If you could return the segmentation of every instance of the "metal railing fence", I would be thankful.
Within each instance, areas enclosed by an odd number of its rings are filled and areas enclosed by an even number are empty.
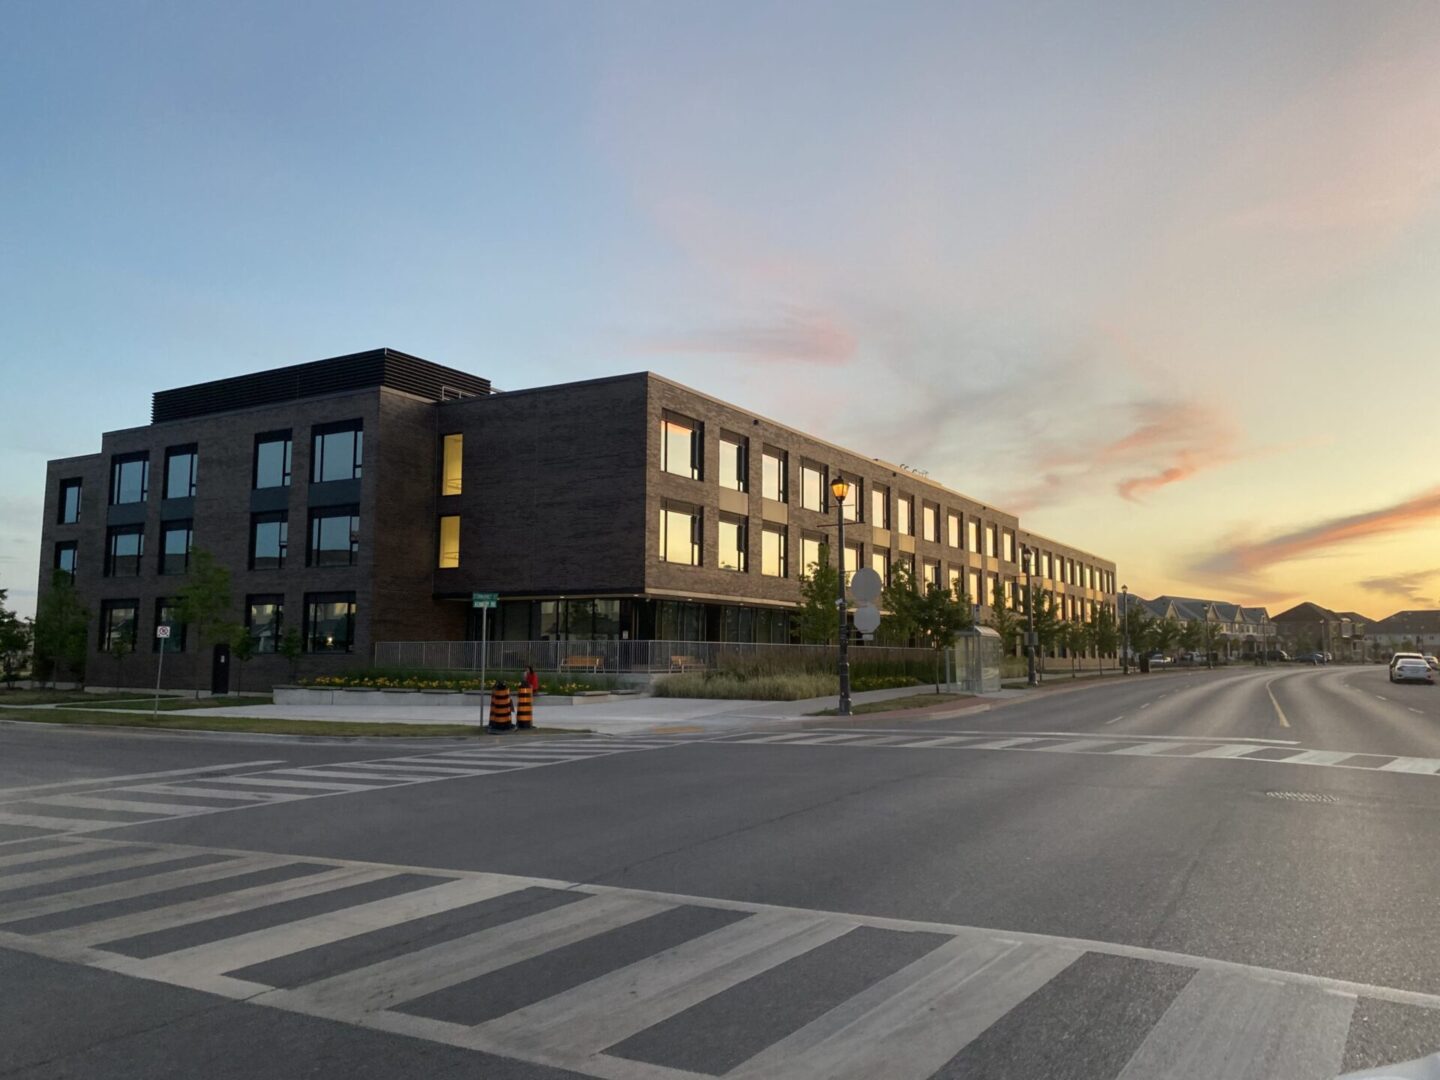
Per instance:
[[[568,641],[500,641],[483,643],[477,641],[379,642],[374,645],[375,667],[435,670],[513,671],[532,666],[538,671],[603,674],[676,672],[688,670],[707,670],[767,662],[786,667],[820,666],[837,662],[835,646],[752,643],[625,640]],[[935,661],[930,649],[868,645],[850,648],[851,663]]]

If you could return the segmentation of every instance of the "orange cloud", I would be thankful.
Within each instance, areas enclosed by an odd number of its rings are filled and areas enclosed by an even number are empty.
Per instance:
[[[1323,551],[1360,540],[1402,531],[1440,516],[1440,487],[1435,487],[1404,501],[1376,510],[1332,519],[1257,542],[1237,542],[1199,561],[1193,569],[1209,575],[1253,574],[1272,565],[1315,552]]]

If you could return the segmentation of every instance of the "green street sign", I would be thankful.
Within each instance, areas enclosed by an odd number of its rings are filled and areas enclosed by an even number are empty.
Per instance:
[[[479,609],[484,608],[493,609],[497,607],[498,603],[498,593],[492,592],[473,592],[471,598],[472,608]]]

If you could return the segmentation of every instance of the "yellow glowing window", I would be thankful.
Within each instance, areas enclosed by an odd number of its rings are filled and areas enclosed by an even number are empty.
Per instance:
[[[444,516],[440,517],[438,568],[452,568],[460,566],[460,516]]]
[[[442,495],[457,495],[462,493],[462,466],[463,434],[451,434],[443,437],[442,460]],[[457,523],[457,537],[458,535],[458,518]]]

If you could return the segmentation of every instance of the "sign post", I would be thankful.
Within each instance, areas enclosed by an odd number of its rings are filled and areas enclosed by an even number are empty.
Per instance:
[[[488,611],[498,605],[498,593],[472,592],[472,608],[481,610],[482,620],[480,644],[480,678],[481,686],[479,727],[482,733],[485,729],[485,681],[487,657]]]
[[[167,650],[166,645],[168,640],[171,636],[171,627],[167,624],[156,625],[156,638],[160,641],[159,656],[157,664],[157,676],[155,697],[152,709],[152,721],[158,717],[158,708],[163,670],[163,659]]]

